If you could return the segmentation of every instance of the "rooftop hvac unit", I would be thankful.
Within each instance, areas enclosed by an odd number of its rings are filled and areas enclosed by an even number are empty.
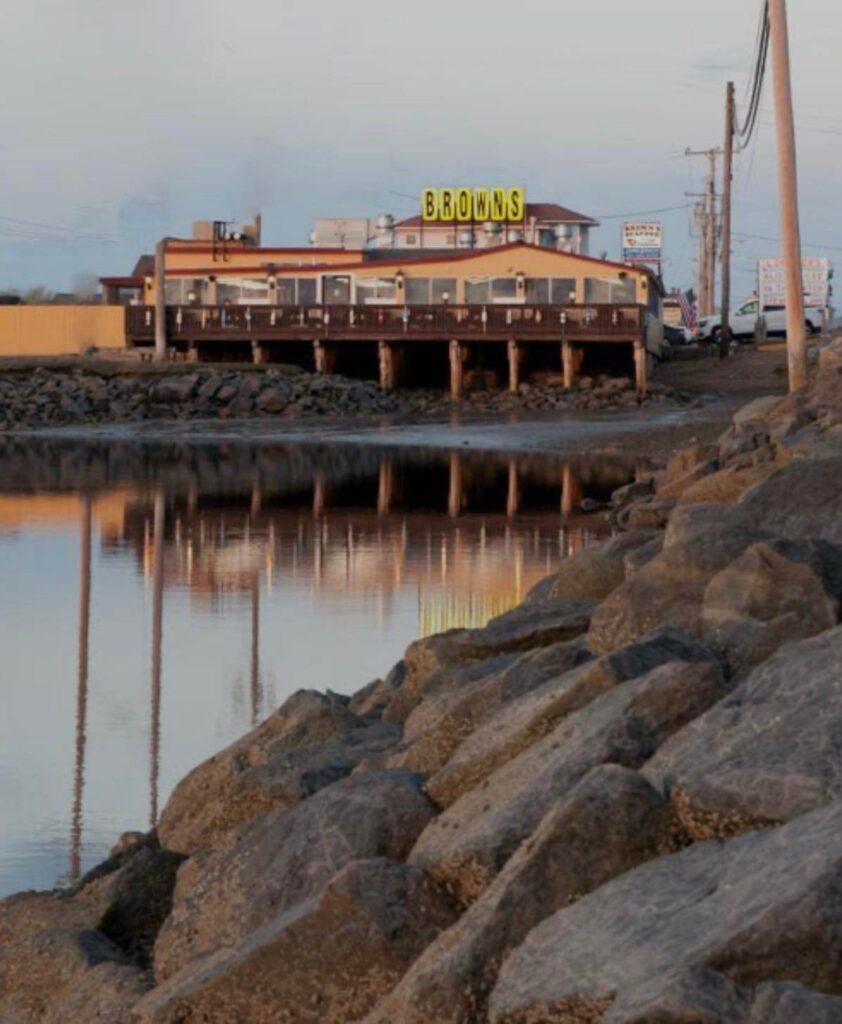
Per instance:
[[[502,226],[499,222],[493,221],[486,221],[483,225],[482,229],[489,238],[499,236],[502,232]]]
[[[376,225],[378,232],[385,233],[393,230],[395,223],[394,217],[387,213],[383,213],[377,218]]]
[[[467,247],[473,245],[474,239],[474,235],[472,231],[461,231],[458,236],[459,245]]]

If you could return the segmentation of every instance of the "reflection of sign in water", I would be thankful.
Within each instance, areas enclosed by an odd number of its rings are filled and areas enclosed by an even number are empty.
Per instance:
[[[523,188],[456,188],[427,188],[423,190],[421,200],[423,221],[428,222],[519,222],[524,220],[526,212],[525,192]]]
[[[808,257],[802,259],[802,276],[805,301],[807,305],[821,308],[829,306],[832,293],[831,281],[833,274],[832,262],[827,258]],[[758,295],[763,306],[786,306],[786,291],[784,269],[784,261],[778,258],[758,260]]]
[[[663,233],[661,224],[656,222],[625,222],[622,227],[622,261],[633,261],[660,262],[662,258]]]

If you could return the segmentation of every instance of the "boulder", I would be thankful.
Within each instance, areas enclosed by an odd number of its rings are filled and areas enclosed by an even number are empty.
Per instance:
[[[838,621],[838,601],[827,593],[819,564],[814,568],[807,564],[812,553],[814,562],[821,563],[821,553],[816,543],[802,542],[800,553],[798,542],[763,542],[753,545],[727,568],[713,577],[705,590],[702,609],[702,629],[705,640],[718,650],[738,676],[769,658],[782,644],[816,635],[835,626]],[[842,563],[838,555],[831,558],[837,570]],[[835,554],[833,546],[818,541]],[[784,557],[788,547],[793,557]],[[838,579],[833,591],[838,592]]]
[[[704,466],[717,459],[718,451],[716,445],[706,445],[696,444],[684,448],[675,453],[668,462],[664,472],[664,483],[670,484],[683,479],[700,466]]]
[[[545,917],[623,872],[669,849],[671,819],[667,805],[639,774],[615,765],[604,765],[596,768],[548,811],[535,831],[522,845],[478,901],[424,951],[391,994],[368,1017],[365,1024],[466,1024],[485,1019],[485,1003],[503,958]]]
[[[434,772],[442,767],[460,743],[482,723],[514,699],[590,660],[591,656],[579,639],[536,649],[507,661],[499,670],[466,679],[467,672],[457,673],[453,683],[462,683],[430,694],[411,712],[404,725],[404,742],[387,760],[388,765],[428,773]]]
[[[120,1024],[128,1020],[131,1008],[152,984],[147,975],[135,966],[102,933],[92,930],[81,931],[57,927],[43,929],[0,948],[0,1020],[5,1024],[25,1024],[36,1021],[40,1024],[66,1024],[77,1021],[94,1024]]]
[[[668,544],[660,555],[652,559],[593,611],[587,644],[594,653],[601,654],[629,644],[661,625],[679,626],[698,636],[702,635],[702,604],[706,586],[714,576],[742,554],[750,545],[766,538],[765,534],[751,528],[726,523],[692,531],[684,540]]]
[[[670,795],[685,828],[695,838],[723,837],[771,823],[787,821],[823,804],[842,798],[842,677],[838,668],[842,659],[842,628],[836,628],[811,639],[785,646],[752,673],[731,695],[672,738],[644,769],[644,775]]]
[[[525,603],[530,604],[551,599],[561,599],[575,601],[594,601],[603,599],[625,579],[625,560],[627,555],[650,542],[657,536],[656,531],[640,530],[623,533],[603,544],[583,548],[564,561],[555,575],[540,583],[527,597]]]
[[[171,909],[177,870],[184,858],[176,853],[159,849],[156,844],[146,843],[117,854],[89,873],[73,889],[19,893],[0,902],[0,946],[22,942],[47,933],[74,935],[95,931],[107,939],[137,966],[147,967],[151,961],[152,947],[159,930]]]
[[[439,806],[447,807],[467,791],[477,786],[494,771],[555,728],[562,719],[620,683],[642,675],[663,664],[676,660],[701,662],[715,660],[711,651],[683,631],[667,628],[656,631],[639,642],[555,677],[504,706],[463,741],[444,766],[427,781],[426,791]]]
[[[135,1009],[138,1024],[230,1024],[235,1021],[263,1024],[342,1024],[361,1018],[381,996],[390,990],[421,951],[455,918],[453,905],[418,870],[383,859],[351,862],[317,893],[286,910],[273,913],[263,925],[245,935],[237,945],[186,965],[183,970],[150,993]]]
[[[842,517],[838,514],[842,503],[842,455],[827,458],[795,460],[777,471],[768,479],[754,487],[744,495],[740,506],[745,519],[768,531],[785,538],[797,540],[804,538],[819,539],[842,544]]]
[[[442,669],[484,661],[498,656],[509,655],[575,638],[587,631],[594,603],[559,600],[550,600],[534,605],[522,605],[491,620],[483,629],[455,629],[416,641],[408,647],[404,658],[407,669],[407,678],[384,712],[384,721],[403,722],[420,699],[421,687],[426,677]]]
[[[842,801],[776,828],[721,842],[699,843],[679,853],[653,860],[611,881],[538,925],[504,963],[490,1000],[491,1024],[523,1024],[528,1021],[651,1022],[677,1019],[666,1015],[640,1015],[641,1002],[663,1002],[679,975],[692,971],[712,972],[695,980],[694,989],[714,988],[713,972],[725,977],[719,988],[727,988],[729,982],[749,989],[764,982],[785,979],[834,994],[842,991],[839,947],[842,919],[839,879],[842,872]],[[695,1016],[677,1020],[723,1021],[722,1017]]]
[[[277,809],[238,829],[218,848],[192,858],[179,872],[172,912],[161,931],[155,947],[155,967],[158,977],[167,978],[190,960],[235,945],[279,913],[318,893],[325,883],[352,860],[380,857],[405,859],[417,837],[434,816],[434,808],[421,791],[421,777],[398,770],[358,774],[327,787],[297,806]]]
[[[743,427],[752,423],[758,423],[765,424],[781,401],[781,396],[769,395],[754,399],[738,410],[732,417],[733,424],[737,427]]]
[[[711,473],[693,482],[683,489],[678,499],[680,505],[697,504],[728,504],[736,502],[746,491],[771,475],[776,467],[772,462],[744,467],[730,466]]]
[[[665,739],[719,699],[726,693],[720,670],[709,662],[691,663],[680,661],[660,666],[640,678],[618,685],[562,721],[554,730],[491,774],[481,785],[464,794],[426,827],[413,850],[409,861],[424,869],[466,905],[476,901],[524,838],[533,831],[554,801],[568,793],[593,767],[611,762],[635,769],[651,757]]]
[[[842,1019],[842,995],[828,995],[814,991],[796,983],[790,982],[768,982],[757,987],[752,1004],[750,1017],[747,1024],[838,1024]]]
[[[162,814],[158,830],[164,846],[188,854],[216,841],[227,829],[279,807],[292,805],[352,772],[360,762],[390,748],[399,740],[398,730],[354,715],[349,709],[348,698],[302,690],[288,699],[283,706],[255,729],[194,769],[176,786]]]

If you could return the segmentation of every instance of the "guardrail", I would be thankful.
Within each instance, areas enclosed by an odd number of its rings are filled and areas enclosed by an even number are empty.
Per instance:
[[[493,305],[402,306],[393,305],[335,306],[197,306],[167,306],[167,335],[171,340],[186,339],[275,340],[294,339],[376,340],[380,338],[433,339],[547,339],[572,338],[603,340],[640,338],[645,332],[646,308],[639,305],[592,304],[558,306],[513,304]],[[127,306],[126,329],[128,339],[141,340],[154,337],[155,307]]]

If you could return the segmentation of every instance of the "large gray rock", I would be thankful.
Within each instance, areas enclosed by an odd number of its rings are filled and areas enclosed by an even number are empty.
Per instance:
[[[779,542],[755,544],[729,566],[711,579],[704,592],[702,611],[702,631],[705,639],[720,652],[736,674],[741,675],[766,660],[783,644],[807,638],[832,628],[838,623],[839,602],[829,595],[822,574],[822,552],[819,545],[836,553],[829,568],[838,568],[842,564],[837,549],[825,542]],[[838,592],[838,579],[829,584]]]
[[[534,833],[524,842],[480,899],[453,925],[437,938],[416,961],[392,993],[376,1007],[365,1024],[466,1024],[485,1019],[485,1003],[501,962],[540,920],[609,880],[669,848],[671,819],[667,804],[638,774],[615,765],[603,765],[590,772],[572,791],[549,810]]]
[[[741,509],[745,516],[770,532],[789,539],[799,540],[803,538],[820,539],[842,544],[842,516],[838,513],[842,505],[842,455],[828,458],[795,460],[772,475],[769,479],[753,488],[742,498]]]
[[[149,976],[129,962],[128,958],[101,933],[93,930],[79,931],[58,927],[38,931],[0,948],[0,1024],[66,1024],[77,1021],[95,1024],[122,1024],[130,1019],[131,1008],[150,986]]]
[[[607,762],[635,768],[647,761],[666,738],[723,696],[726,690],[719,668],[709,663],[691,663],[680,661],[660,666],[641,678],[621,684],[563,720],[553,731],[491,774],[482,785],[466,793],[427,826],[411,853],[411,862],[423,868],[467,906],[477,899],[519,845],[536,827],[553,802],[568,793],[592,768]]]
[[[387,760],[388,765],[431,774],[441,768],[461,742],[484,721],[517,697],[534,690],[547,680],[561,676],[592,657],[580,640],[555,644],[508,659],[493,659],[494,670],[477,674],[475,666],[452,673],[451,685],[425,696],[408,717],[404,725],[404,743]]]
[[[766,539],[766,535],[752,528],[728,524],[723,526],[711,526],[691,532],[685,539],[665,546],[664,551],[645,565],[594,610],[588,635],[588,646],[596,653],[605,653],[628,644],[662,625],[681,626],[699,637],[702,632],[702,603],[706,586],[715,574],[724,569],[754,543]]]
[[[552,730],[562,719],[620,683],[636,677],[670,661],[709,661],[715,659],[710,650],[683,631],[668,627],[656,631],[636,643],[553,678],[522,696],[509,702],[465,739],[454,752],[447,763],[427,781],[426,791],[439,806],[447,807],[465,792],[477,786],[495,770]]]
[[[793,982],[772,982],[758,986],[752,1004],[751,1014],[748,1024],[838,1024],[842,1019],[842,996],[819,993]]]
[[[327,880],[352,860],[377,857],[399,860],[405,858],[419,834],[432,818],[435,810],[421,791],[421,777],[396,770],[358,774],[327,787],[302,803],[270,812],[229,836],[227,842],[188,861],[179,873],[171,914],[160,933],[155,948],[155,969],[159,977],[168,977],[192,959],[237,944],[276,915],[320,891]]]
[[[314,896],[270,917],[263,925],[247,935],[235,947],[191,963],[147,996],[136,1008],[138,1024],[230,1024],[238,1020],[255,1024],[344,1024],[361,1018],[396,982],[419,953],[454,919],[454,907],[418,870],[386,860],[368,860],[351,863]]]
[[[834,994],[842,991],[840,964],[842,909],[839,880],[842,875],[842,803],[835,803],[785,826],[730,840],[698,844],[672,856],[658,858],[612,881],[538,925],[504,963],[490,1001],[491,1024],[523,1024],[534,1021],[580,1021],[631,1024],[675,1019],[665,1015],[641,1015],[641,1004],[662,1002],[686,972],[712,972],[706,978],[697,974],[691,989],[716,988],[713,971],[729,982],[749,989],[763,982],[784,978]],[[698,1016],[677,1020],[726,1021],[730,1018]]]
[[[643,770],[646,777],[670,794],[685,827],[696,839],[726,836],[765,824],[789,820],[842,796],[842,630],[837,628],[814,638],[785,647],[755,671],[728,697],[673,737]]]
[[[109,940],[136,965],[146,967],[150,964],[152,947],[161,926],[170,912],[177,871],[184,858],[177,854],[159,849],[152,840],[110,858],[83,878],[75,888],[42,892],[24,892],[0,901],[0,948],[34,938],[45,933],[79,934],[96,931]]]
[[[626,574],[626,557],[637,549],[652,541],[658,535],[656,530],[640,530],[623,533],[601,544],[583,548],[563,561],[558,571],[539,584],[527,596],[525,603],[530,604],[551,599],[559,599],[577,601],[595,601],[602,600],[624,581]]]
[[[482,629],[455,629],[416,641],[408,647],[404,659],[407,671],[406,679],[384,711],[384,721],[402,723],[420,700],[425,679],[439,671],[517,653],[576,638],[588,630],[593,602],[573,602],[562,600],[550,600],[532,605],[521,605],[493,619]]]
[[[176,786],[160,818],[159,833],[162,843],[168,848],[188,854],[214,842],[230,828],[279,807],[295,804],[318,790],[350,774],[360,762],[389,750],[399,739],[398,730],[351,713],[347,699],[334,694],[324,695],[302,690],[287,700],[283,706],[255,729],[194,769]]]

